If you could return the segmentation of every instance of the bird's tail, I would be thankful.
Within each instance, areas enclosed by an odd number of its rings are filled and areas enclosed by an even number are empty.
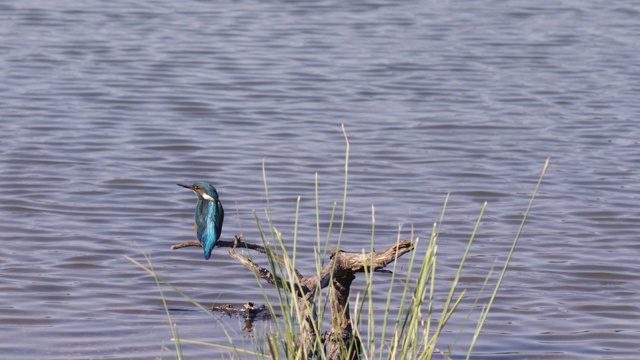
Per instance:
[[[208,241],[204,243],[204,256],[205,260],[209,260],[211,256],[211,253],[215,245],[216,241]]]

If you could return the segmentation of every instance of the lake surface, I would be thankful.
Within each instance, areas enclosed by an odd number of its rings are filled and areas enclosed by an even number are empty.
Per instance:
[[[171,244],[195,240],[192,227],[195,195],[175,184],[207,179],[216,185],[226,209],[225,240],[242,231],[248,241],[259,242],[253,211],[265,222],[262,162],[266,164],[271,209],[276,225],[291,242],[297,196],[301,197],[299,247],[300,271],[313,273],[311,250],[316,242],[314,176],[318,172],[323,239],[326,234],[334,201],[341,208],[344,179],[345,143],[340,124],[345,124],[351,146],[347,213],[342,248],[355,252],[368,247],[371,236],[371,205],[376,207],[376,250],[394,244],[400,223],[406,239],[412,226],[417,236],[426,241],[448,192],[452,192],[439,239],[439,296],[445,295],[484,201],[489,204],[460,287],[470,292],[460,314],[452,319],[438,346],[445,350],[453,341],[491,265],[503,264],[547,156],[552,161],[499,294],[472,358],[497,359],[627,359],[640,357],[640,143],[640,3],[624,1],[407,1],[219,2],[185,1],[9,1],[0,4],[0,320],[0,352],[3,359],[172,358],[171,330],[155,280],[124,257],[142,261],[149,253],[156,271],[202,304],[262,302],[254,277],[217,248],[207,262],[198,248],[170,251]],[[183,338],[228,344],[220,324],[169,288],[162,288]],[[185,344],[186,358],[222,358],[227,351]],[[249,341],[238,320],[222,318],[236,342]],[[464,359],[474,319],[451,354]],[[381,275],[374,293],[383,299],[388,279]],[[362,278],[356,279],[353,295],[362,290]]]

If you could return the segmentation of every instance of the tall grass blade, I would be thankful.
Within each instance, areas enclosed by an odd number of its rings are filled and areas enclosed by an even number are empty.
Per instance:
[[[485,309],[483,310],[476,333],[469,348],[467,359],[470,359],[473,348],[484,323],[498,292],[504,277],[520,236],[532,207],[533,203],[542,183],[542,181],[547,171],[550,161],[550,156],[546,161],[537,184],[530,200],[530,201],[510,250],[492,295]]]
[[[342,129],[344,136],[346,145],[345,158],[345,173],[344,192],[342,212],[342,219],[338,239],[336,246],[339,250],[341,242],[345,223],[346,213],[347,198],[348,188],[348,173],[349,165],[350,145],[344,123],[342,125]]]

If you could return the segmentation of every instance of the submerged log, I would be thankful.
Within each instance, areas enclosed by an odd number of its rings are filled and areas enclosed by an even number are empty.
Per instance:
[[[244,331],[249,332],[253,331],[253,322],[256,320],[270,320],[273,318],[269,310],[264,303],[256,307],[252,302],[247,302],[241,306],[237,306],[232,304],[215,304],[211,305],[210,310],[220,312],[226,315],[239,317],[244,319],[245,323]]]

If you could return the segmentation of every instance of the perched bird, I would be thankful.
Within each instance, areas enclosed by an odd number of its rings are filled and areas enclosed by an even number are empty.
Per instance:
[[[214,186],[205,182],[197,182],[190,186],[188,185],[176,184],[182,187],[190,189],[195,192],[198,198],[195,210],[195,221],[194,225],[197,238],[203,246],[204,252],[204,258],[208,260],[215,245],[220,237],[224,218],[224,211],[217,192]]]

